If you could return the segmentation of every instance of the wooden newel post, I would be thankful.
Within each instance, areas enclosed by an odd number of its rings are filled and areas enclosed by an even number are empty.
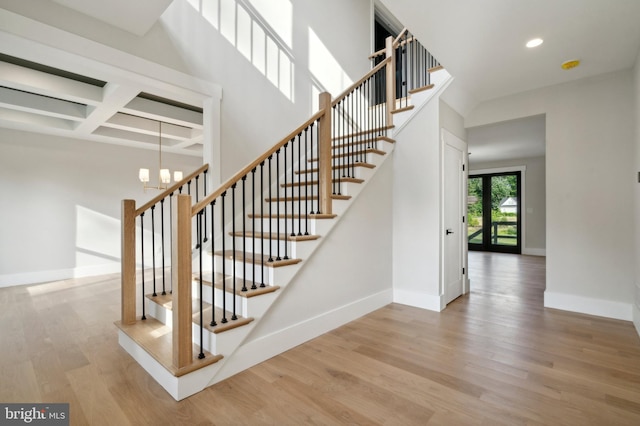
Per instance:
[[[328,92],[324,92],[319,95],[319,108],[325,112],[321,119],[318,130],[319,144],[318,180],[319,182],[319,204],[320,212],[324,214],[332,214],[331,186],[332,182],[332,140],[331,136],[332,132],[332,126],[331,119],[332,113],[331,96]]]
[[[393,117],[392,112],[395,108],[396,96],[396,67],[395,50],[393,46],[393,38],[389,36],[386,40],[385,53],[387,58],[392,58],[386,67],[386,112],[387,126],[393,126]]]
[[[135,221],[136,217],[135,212],[136,209],[134,200],[122,200],[121,209],[121,322],[124,326],[136,323],[136,232]]]
[[[179,194],[173,206],[174,211],[172,213],[174,222],[172,226],[173,238],[172,255],[173,261],[172,268],[173,290],[172,294],[173,350],[173,365],[177,368],[182,368],[191,364],[193,360],[192,327],[192,293],[191,289],[192,275],[191,243],[192,233],[191,196],[186,194]]]

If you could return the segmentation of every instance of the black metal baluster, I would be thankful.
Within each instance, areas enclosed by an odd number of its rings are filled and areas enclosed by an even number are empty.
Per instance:
[[[408,51],[407,47],[408,39],[408,33],[405,33],[405,44],[403,47],[403,56],[404,64],[403,69],[404,73],[403,84],[403,88],[405,103],[405,107],[409,106],[407,105],[408,100],[407,99],[408,95],[407,90],[408,68]]]
[[[261,255],[262,259],[260,263],[261,263],[261,282],[260,287],[263,288],[265,287],[265,283],[264,276],[265,268],[264,255],[265,257],[264,246],[265,233],[264,230],[264,200],[263,202],[264,194],[264,167],[265,163],[263,160],[260,164],[260,212],[261,221],[260,230],[261,236],[260,240],[261,248]]]
[[[343,169],[343,177],[345,177],[345,171],[346,173],[346,177],[351,177],[351,172],[353,161],[353,157],[352,157],[354,137],[353,130],[353,91],[345,99],[345,104],[347,104],[346,114],[345,121],[345,125],[348,137],[347,141],[345,162],[346,168],[347,170]]]
[[[318,160],[318,171],[320,170],[320,165],[321,160],[319,155],[320,153],[319,148],[319,144],[321,139],[320,132],[320,122],[318,119],[318,124],[317,128],[318,136],[316,139],[316,152]],[[320,202],[321,196],[321,190],[319,174],[318,172],[318,177],[316,180],[317,190],[318,199],[317,197],[317,205],[316,214],[321,214]],[[313,145],[313,141],[312,140],[312,145]]]
[[[268,196],[269,204],[268,202],[269,210],[269,218],[268,222],[269,226],[269,255],[268,262],[273,262],[272,247],[272,225],[273,221],[272,212],[272,178],[272,154],[268,158],[268,192],[269,198]]]
[[[284,162],[284,173],[283,171],[284,179],[284,231],[283,235],[286,242],[286,237],[288,233],[287,205],[288,207],[287,192],[287,149],[289,142],[285,143],[283,148]],[[279,257],[280,244],[281,246],[280,234],[278,234],[277,245],[278,243],[278,255]],[[288,259],[286,246],[285,242],[285,246],[283,259]],[[279,192],[280,185],[278,184],[278,194]],[[293,208],[292,210],[292,219],[293,217]]]
[[[257,288],[256,283],[256,238],[258,238],[256,231],[255,221],[256,217],[255,206],[256,202],[255,183],[255,178],[256,168],[254,167],[251,172],[252,174],[252,230],[253,234],[252,243],[252,284],[251,289],[254,290]]]
[[[200,248],[199,253],[199,309],[200,307],[199,316],[199,322],[200,344],[200,352],[198,355],[198,359],[202,359],[205,358],[203,347],[203,326],[204,322],[203,317],[203,280],[202,271],[203,267],[202,250],[202,223],[203,213],[201,210],[198,214],[198,244]]]
[[[243,285],[241,291],[245,292],[248,291],[246,284],[246,274],[247,276],[246,267],[246,259],[247,255],[246,246],[246,208],[246,200],[245,193],[246,189],[245,187],[247,174],[242,177],[242,225],[243,247]]]
[[[298,219],[298,234],[296,235],[301,235],[302,208],[301,207],[302,194],[301,177],[302,168],[301,143],[301,138],[299,133],[298,138],[298,166],[300,173],[298,173],[298,210],[299,214]],[[308,127],[304,130],[305,134],[305,141],[307,136]],[[306,161],[306,151],[305,154],[305,168],[308,161]],[[305,197],[305,207],[308,201]],[[295,193],[292,188],[292,194]],[[292,182],[292,187],[293,189],[293,180]]]
[[[276,241],[279,241],[280,233],[280,194],[279,190],[280,186],[280,172],[279,174],[280,166],[280,148],[276,152],[276,232]],[[276,246],[276,260],[279,261],[283,259],[280,256],[280,247],[278,243]]]
[[[166,295],[166,290],[165,277],[166,273],[165,268],[165,249],[164,230],[165,226],[164,217],[164,203],[165,199],[160,200],[161,210],[161,233],[162,255],[162,295]]]
[[[305,221],[308,220],[309,210],[309,202],[311,202],[311,213],[313,213],[313,199],[309,200],[309,185],[310,183],[308,173],[307,174],[309,161],[305,161],[305,182],[304,186],[305,196],[306,201],[305,202],[306,210]],[[309,150],[307,133],[305,130],[305,145],[304,156],[305,160],[312,158]],[[301,181],[299,175],[299,192],[301,196],[302,190]],[[312,133],[314,124],[313,122],[310,126]],[[313,196],[313,186],[312,189],[312,198]]]
[[[232,190],[232,233],[230,233],[234,236],[232,239],[232,285],[233,289],[232,298],[232,320],[237,320],[236,311],[236,281],[237,277],[236,272],[236,256],[235,237],[236,233],[235,202],[235,192],[237,184],[235,183],[231,186]]]
[[[152,244],[152,261],[153,283],[153,292],[152,296],[155,297],[157,296],[156,289],[156,279],[155,256],[155,222],[154,215],[155,205],[151,207],[151,222]]]
[[[170,212],[169,211],[170,218],[169,220],[170,224],[170,247],[173,248],[173,244],[172,243],[173,239],[173,235],[172,206],[172,198],[174,194],[173,192],[169,194],[169,198]],[[170,294],[172,294],[173,280],[173,275],[172,271],[174,263],[173,260],[173,251],[172,248],[170,252],[172,254],[170,255],[171,260],[170,283]]]
[[[363,84],[361,84],[356,88],[357,98],[357,106],[356,110],[357,124],[357,146],[356,150],[358,162],[364,162],[363,157],[362,148],[363,150],[363,122],[362,117],[363,111],[362,98],[362,94]]]
[[[191,195],[191,181],[188,181],[187,184],[188,188],[187,188],[188,190],[187,191],[188,195]]]
[[[196,205],[198,203],[199,187],[198,183],[199,181],[199,176],[198,174],[195,178],[195,201]],[[201,240],[199,239],[195,247],[197,249],[199,249],[201,246]]]
[[[372,84],[373,75],[366,80],[366,92],[368,96],[367,103],[367,135],[368,145],[370,148],[374,148],[373,139],[374,136],[373,131],[373,112],[374,102]]]
[[[146,303],[145,298],[145,275],[144,258],[145,260],[144,253],[144,222],[143,218],[145,213],[143,212],[140,216],[140,229],[141,251],[141,266],[142,288],[142,315],[141,319],[146,321],[145,308]]]
[[[207,227],[207,216],[206,207],[204,210],[204,237],[203,242],[207,242],[208,240]],[[203,185],[204,186],[203,191],[203,198],[206,198],[207,194],[207,170],[204,170],[204,174]]]
[[[290,235],[295,237],[295,218],[294,214],[295,208],[295,189],[294,185],[295,179],[294,167],[295,151],[295,136],[291,141],[291,186],[291,208],[292,216],[291,227],[291,231]],[[301,198],[298,192],[298,203],[300,207]],[[285,237],[285,257],[286,255],[286,249],[287,240]],[[300,218],[301,211],[299,207],[298,210],[298,217]],[[298,133],[298,139],[299,140],[301,133]],[[298,168],[300,165],[298,162]],[[298,146],[299,148],[299,141]],[[285,197],[286,199],[286,192]]]
[[[333,142],[331,148],[331,157],[340,154],[340,142],[337,122],[338,112],[339,103],[333,106],[332,114],[333,116],[331,121],[333,124],[332,128],[333,134]],[[336,168],[332,166],[331,175],[331,193],[334,194],[336,193]],[[318,180],[320,176],[320,158],[318,155]],[[313,204],[311,209],[313,214]],[[313,151],[313,146],[311,148]],[[336,149],[334,153],[334,148]]]
[[[222,315],[221,323],[224,324],[228,322],[226,315],[226,283],[227,279],[226,272],[226,259],[225,242],[226,238],[225,231],[225,206],[226,190],[221,195],[222,204],[221,209],[221,213],[222,243],[222,279],[223,283],[222,288]]]
[[[211,245],[211,252],[212,254],[211,259],[212,273],[211,280],[211,284],[212,316],[210,324],[213,327],[217,325],[215,318],[215,282],[216,278],[215,265],[215,234],[214,230],[215,220],[215,207],[216,201],[215,199],[210,203],[211,209],[211,230],[212,234]],[[223,280],[224,282],[224,275]]]

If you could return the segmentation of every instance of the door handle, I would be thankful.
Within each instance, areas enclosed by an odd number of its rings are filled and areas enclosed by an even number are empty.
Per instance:
[[[453,230],[449,229],[446,230],[446,235],[453,234],[454,232]]]

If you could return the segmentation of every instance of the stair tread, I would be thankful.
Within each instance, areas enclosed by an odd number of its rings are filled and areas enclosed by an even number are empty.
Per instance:
[[[267,255],[256,254],[256,264],[263,264],[267,266],[278,267],[291,265],[299,263],[303,260],[300,259],[293,259],[291,258],[287,259],[275,260],[269,261],[269,256]],[[218,256],[223,256],[227,259],[233,259],[233,250],[225,250],[225,252],[220,251],[216,251],[214,254]],[[243,253],[240,251],[236,250],[235,255],[236,261],[244,261]],[[250,252],[249,255],[246,259],[247,263],[253,263],[253,257]]]
[[[337,170],[342,169],[354,167],[362,167],[372,169],[376,167],[374,164],[363,162],[355,162],[352,164],[344,164],[332,167],[333,170]],[[295,171],[295,174],[315,173],[319,171],[318,170],[315,166],[314,168],[302,171],[298,170]]]
[[[270,238],[276,240],[299,241],[306,241],[319,239],[321,237],[318,235],[293,235],[281,233],[280,234],[272,233]],[[242,231],[238,231],[234,233],[232,232],[228,233],[233,236],[240,237],[245,236],[243,237],[251,238],[256,237],[254,238],[268,239],[271,235],[267,232],[258,232],[248,231],[243,233]]]
[[[385,126],[377,128],[369,129],[364,131],[346,134],[332,138],[333,141],[340,140],[356,136],[362,136],[375,134],[377,132],[381,132],[389,130],[395,128],[394,124],[389,126]],[[384,135],[378,135],[373,138],[379,138]]]
[[[428,90],[429,90],[435,87],[435,85],[434,84],[430,84],[421,87],[410,90],[409,89],[409,94],[413,94]]]
[[[290,182],[286,184],[280,184],[281,187],[304,186],[309,186],[318,185],[317,179],[312,181],[294,182],[292,183]],[[332,179],[332,183],[340,183],[338,182],[353,183],[360,184],[364,182],[364,179],[355,178],[351,177],[347,177],[343,178],[337,179]]]
[[[287,214],[286,216],[283,214],[278,215],[276,214],[254,214],[256,215],[250,214],[247,216],[250,218],[263,218],[267,219],[271,218],[290,219],[306,218],[311,219],[332,219],[338,216],[335,214],[325,214],[322,213],[318,214],[307,214],[309,215],[301,214],[303,215],[297,214]]]
[[[210,331],[217,334],[225,331],[245,325],[255,320],[251,317],[247,318],[237,315],[236,316],[237,320],[229,320],[232,316],[232,312],[228,311],[225,312],[222,308],[215,307],[215,317],[217,321],[217,326],[210,326],[211,313],[212,305],[203,301],[203,317],[204,327]],[[171,293],[166,295],[159,295],[154,297],[147,294],[147,298],[169,310],[172,310],[172,297]],[[192,320],[195,324],[199,324],[200,306],[200,299],[193,299],[192,304]],[[225,323],[221,323],[219,319],[223,318],[223,314],[229,321]]]
[[[343,147],[358,145],[362,145],[363,141],[353,141],[355,142],[341,143],[332,143],[332,150],[338,149],[345,148]],[[395,139],[392,138],[385,135],[380,135],[375,137],[375,139],[366,142],[375,142],[384,141],[390,143],[395,143]],[[339,138],[342,139],[348,139],[349,135]],[[336,142],[336,140],[333,141]]]
[[[170,327],[153,318],[148,318],[145,320],[138,319],[135,324],[122,324],[121,321],[116,321],[115,325],[133,340],[151,356],[174,376],[179,377],[218,362],[224,356],[212,354],[206,351],[202,351],[206,356],[202,359],[197,359],[200,352],[199,346],[194,343],[193,348],[194,360],[189,366],[182,368],[176,368],[173,363],[172,331]]]
[[[366,154],[387,155],[385,151],[373,148],[367,148],[363,150],[361,149],[348,152],[337,155],[332,155],[332,158],[342,158],[350,155],[355,156],[359,155]],[[316,157],[306,160],[310,163],[317,162],[319,158]],[[343,145],[339,148],[332,148],[334,149],[338,149],[342,148],[345,149],[350,145]],[[349,144],[353,146],[364,143],[365,142],[356,142],[356,143]]]
[[[265,198],[265,202],[285,202],[298,201],[317,200],[319,196],[315,195],[314,196],[302,197],[297,196],[293,197]],[[342,200],[347,200],[351,199],[351,196],[347,195],[331,194],[331,199]]]
[[[411,110],[415,108],[415,106],[413,105],[409,105],[401,108],[397,108],[390,112],[393,114],[395,114]]]
[[[247,279],[244,283],[242,278],[236,277],[236,288],[235,292],[237,296],[249,298],[276,291],[281,287],[273,285],[266,285],[262,287],[256,282],[257,289],[251,289],[253,281]],[[232,291],[233,287],[232,280],[234,278],[228,275],[226,277],[219,273],[215,273],[213,279],[215,287],[222,290],[223,284],[223,278],[226,278],[227,283],[226,290],[228,292]],[[209,287],[211,286],[212,276],[211,272],[203,272],[203,285]],[[194,273],[193,276],[194,281],[198,281],[199,279],[198,273]],[[242,291],[243,284],[247,286],[247,291]]]

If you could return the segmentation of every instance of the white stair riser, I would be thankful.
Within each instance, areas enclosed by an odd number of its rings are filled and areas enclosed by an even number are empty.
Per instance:
[[[348,171],[345,167],[345,169],[336,169],[334,173],[336,174],[332,173],[332,179],[335,175],[334,179],[340,176],[345,177],[349,177],[365,179],[364,178],[361,171],[368,169],[367,167],[356,166],[352,169],[350,167]],[[306,174],[308,180],[317,180],[317,173],[315,172],[304,173]],[[297,176],[296,179],[297,182]]]
[[[250,316],[249,306],[248,308],[247,298],[240,296],[236,296],[235,299],[236,314],[245,317]],[[225,309],[229,312],[233,312],[233,305],[234,301],[232,284],[229,281],[225,294]],[[208,285],[203,285],[203,291],[202,300],[207,303],[212,304],[212,287]],[[215,288],[214,291],[215,307],[223,308],[222,298],[223,296],[223,292],[220,288]],[[199,283],[197,279],[194,279],[192,283],[192,294],[194,298],[201,298],[199,287]],[[251,283],[247,283],[248,289],[251,285]],[[239,284],[239,288],[240,290],[243,284]]]
[[[296,186],[292,187],[282,188],[281,187],[280,194],[283,198],[285,195],[285,188],[286,190],[286,197],[297,197],[301,195],[303,198],[308,196],[309,197],[317,195],[317,186],[315,185],[307,187],[303,185],[300,187]],[[359,186],[360,184],[349,182],[336,182],[335,190],[340,193],[344,195],[350,195],[351,188],[355,186]],[[314,198],[313,203],[314,211],[317,207],[317,200]],[[333,183],[332,184],[332,191],[334,190]],[[268,208],[266,204],[264,208]]]
[[[366,153],[359,153],[359,148],[351,147],[352,148],[344,147],[346,148],[334,149],[332,155],[341,157],[334,158],[334,164],[337,165],[349,164],[357,162],[373,163],[380,154],[370,152]],[[309,168],[313,168],[317,167],[317,161],[311,161]]]
[[[168,309],[152,301],[147,298],[145,298],[146,317],[151,317],[156,319],[167,326],[172,327],[172,319],[171,310]]]
[[[206,329],[203,329],[203,338],[202,347],[207,351],[213,354],[229,353],[231,348],[236,348],[242,341],[249,331],[253,328],[255,321],[251,322],[251,323],[235,328],[219,333],[213,333]],[[200,331],[199,324],[193,323],[193,342],[200,346]],[[227,317],[228,322],[232,322],[231,318]]]
[[[265,218],[257,219],[255,223],[258,229],[255,231],[259,232],[276,234],[279,232],[284,233],[286,228],[287,233],[295,232],[297,234],[299,231],[303,233],[307,232],[307,228],[310,235],[316,235],[316,222],[319,220],[313,219],[307,219],[303,217],[302,219],[294,218],[282,218],[278,219],[272,218]],[[272,213],[276,215],[276,209],[272,207]],[[280,214],[284,214],[282,208]],[[268,210],[264,212],[267,214]],[[288,214],[292,214],[289,211]]]

